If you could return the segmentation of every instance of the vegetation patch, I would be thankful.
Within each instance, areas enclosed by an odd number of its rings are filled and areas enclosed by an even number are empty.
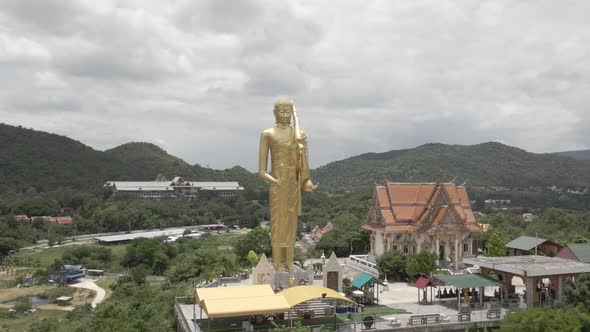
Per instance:
[[[37,324],[45,319],[55,321],[59,321],[64,320],[68,313],[67,311],[59,310],[39,310],[33,314],[26,315],[22,314],[11,313],[6,309],[0,309],[0,331],[7,332],[13,332],[36,331],[31,329],[33,324]],[[39,332],[43,330],[35,330]]]

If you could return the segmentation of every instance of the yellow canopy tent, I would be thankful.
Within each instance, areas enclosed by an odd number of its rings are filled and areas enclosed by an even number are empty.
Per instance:
[[[281,291],[279,294],[283,295],[291,308],[296,305],[313,299],[324,298],[334,299],[349,302],[355,304],[355,302],[349,299],[337,292],[331,289],[323,287],[317,286],[297,286]]]
[[[245,316],[278,313],[283,313],[288,311],[294,306],[300,303],[314,299],[323,298],[333,299],[356,303],[348,299],[332,289],[316,286],[298,286],[287,289],[277,294],[275,294],[270,285],[252,285],[250,286],[224,287],[214,288],[200,288],[195,290],[196,301],[199,303],[209,318],[217,318]]]
[[[270,285],[266,284],[264,285],[252,285],[244,286],[226,287],[204,288],[196,288],[195,293],[196,301],[199,302],[206,300],[224,299],[245,298],[256,296],[271,296],[276,295]]]
[[[290,307],[283,296],[279,295],[274,295],[270,296],[263,296],[240,298],[207,300],[203,302],[203,307],[209,318],[218,318],[268,314],[277,313],[283,313],[289,311]]]

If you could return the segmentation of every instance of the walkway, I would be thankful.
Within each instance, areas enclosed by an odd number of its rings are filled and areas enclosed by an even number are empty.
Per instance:
[[[71,287],[88,289],[96,292],[96,295],[92,301],[91,306],[94,308],[105,299],[106,294],[104,289],[96,285],[93,280],[89,279],[81,278],[77,283],[68,285]]]

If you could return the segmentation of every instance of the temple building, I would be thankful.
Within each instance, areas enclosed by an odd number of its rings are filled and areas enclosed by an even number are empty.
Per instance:
[[[408,254],[417,254],[423,247],[437,254],[439,258],[439,263],[446,265],[451,263],[457,268],[461,263],[463,257],[474,257],[477,249],[473,234],[481,231],[473,214],[465,187],[456,185],[452,183],[395,183],[386,181],[385,185],[377,185],[374,191],[371,205],[367,220],[363,227],[371,232],[371,247],[370,256],[378,257],[388,250],[396,250]]]
[[[183,199],[197,199],[199,192],[207,191],[212,192],[221,197],[230,197],[240,195],[245,189],[240,186],[238,182],[194,182],[186,181],[181,177],[176,177],[171,181],[166,181],[165,178],[157,178],[156,181],[143,182],[131,181],[110,181],[106,182],[105,187],[111,188],[114,194],[122,193],[143,198],[154,199],[170,198]]]

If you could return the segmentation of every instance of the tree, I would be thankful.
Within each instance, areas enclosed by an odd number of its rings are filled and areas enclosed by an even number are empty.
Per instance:
[[[160,240],[156,239],[139,239],[133,241],[127,248],[124,256],[122,260],[122,265],[126,267],[133,267],[142,264],[150,269],[149,273],[163,274],[170,262],[170,257],[175,255],[170,246],[166,245],[162,245]]]
[[[377,268],[380,274],[386,275],[386,276],[395,280],[401,280],[407,276],[406,271],[407,260],[407,256],[403,254],[396,250],[388,250],[381,256],[377,258]]]
[[[243,261],[247,260],[248,252],[253,251],[259,255],[263,253],[268,257],[272,256],[271,255],[271,248],[270,229],[260,226],[255,228],[247,234],[239,239],[234,249],[235,252],[239,259]]]
[[[220,275],[231,276],[241,271],[240,265],[238,265],[235,254],[228,252],[221,252],[209,249],[198,249],[191,253],[183,253],[174,260],[174,264],[166,273],[172,283],[179,283],[193,279],[202,280],[212,280]]]
[[[2,258],[8,255],[12,252],[16,251],[19,247],[18,242],[15,240],[10,238],[0,237],[0,258]]]
[[[530,332],[559,331],[588,331],[590,328],[590,317],[587,312],[579,308],[558,309],[554,308],[534,308],[523,311],[516,312],[509,315],[501,321],[500,330],[509,332],[516,331]]]
[[[406,268],[406,273],[411,277],[415,276],[419,274],[424,275],[429,275],[436,269],[436,265],[437,255],[431,252],[424,248],[417,254],[409,257],[408,262]]]
[[[490,256],[495,257],[501,256],[505,256],[506,255],[506,251],[505,242],[499,233],[498,233],[493,230],[492,229],[491,234],[489,240],[488,240],[486,245]]]
[[[37,320],[33,321],[29,330],[31,332],[52,332],[59,331],[60,323],[57,319],[53,317],[48,317],[50,318],[44,318],[41,320]]]
[[[590,310],[590,274],[583,274],[578,278],[574,281],[569,279],[564,290],[565,303],[574,306],[581,305],[587,309],[585,310]]]
[[[579,234],[576,234],[572,241],[574,243],[589,243],[590,241],[590,240],[583,236]]]
[[[254,266],[258,263],[259,259],[258,255],[252,250],[251,249],[248,253],[247,258],[249,264],[251,268],[256,267]]]

